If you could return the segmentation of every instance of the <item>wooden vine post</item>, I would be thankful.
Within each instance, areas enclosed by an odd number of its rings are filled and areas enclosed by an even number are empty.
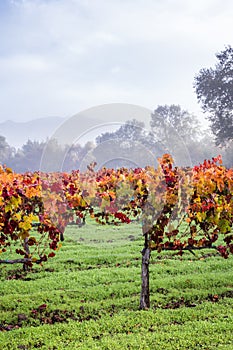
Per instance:
[[[30,251],[28,242],[28,238],[25,238],[24,241],[24,247],[27,258],[28,257],[30,256]],[[28,269],[29,267],[27,262],[23,263],[23,269],[24,271],[28,271]]]
[[[145,237],[144,247],[141,253],[142,253],[142,257],[141,274],[141,286],[140,305],[140,309],[142,310],[149,309],[150,307],[150,298],[149,279],[149,269],[150,253],[151,253],[148,242],[148,235],[146,232]]]

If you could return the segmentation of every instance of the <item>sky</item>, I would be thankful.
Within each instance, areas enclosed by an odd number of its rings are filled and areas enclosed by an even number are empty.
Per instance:
[[[223,50],[226,45],[232,45],[233,21],[233,2],[228,0],[73,0],[0,0],[0,123],[7,120],[24,121],[51,116],[70,117],[86,109],[103,104],[116,103],[135,104],[153,110],[159,105],[169,104],[178,104],[200,118],[204,118],[197,100],[193,85],[195,75],[203,68],[215,67],[216,59],[215,54]]]

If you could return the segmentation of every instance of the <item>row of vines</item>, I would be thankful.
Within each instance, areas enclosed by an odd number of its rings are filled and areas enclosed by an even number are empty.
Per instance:
[[[173,160],[170,155],[166,154],[159,159],[157,168],[151,167],[131,169],[122,168],[117,170],[103,168],[95,172],[95,164],[91,164],[83,174],[77,170],[70,173],[44,173],[40,172],[20,174],[13,173],[11,169],[4,167],[0,167],[0,243],[1,263],[22,263],[26,269],[36,263],[42,263],[55,255],[55,251],[59,249],[64,236],[65,229],[68,224],[75,223],[79,226],[83,224],[88,216],[100,224],[117,225],[124,223],[129,224],[131,220],[138,220],[142,226],[142,232],[145,238],[142,253],[142,289],[141,308],[149,307],[148,284],[148,270],[150,251],[173,250],[182,255],[185,250],[193,251],[197,249],[215,249],[226,259],[233,250],[233,169],[227,169],[222,165],[220,156],[192,168],[181,168],[173,166]],[[9,259],[10,252],[19,254],[19,259]],[[8,259],[3,257],[7,253]]]

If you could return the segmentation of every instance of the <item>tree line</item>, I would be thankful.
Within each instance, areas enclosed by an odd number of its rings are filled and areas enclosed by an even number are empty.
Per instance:
[[[50,165],[51,171],[58,157],[65,155],[61,171],[70,171],[74,169],[84,168],[92,162],[96,162],[98,166],[119,167],[132,167],[152,165],[156,158],[165,153],[172,154],[178,166],[187,166],[200,163],[205,159],[210,159],[218,154],[222,154],[224,166],[232,167],[233,157],[233,48],[229,46],[221,52],[216,54],[217,62],[214,68],[208,68],[201,69],[194,79],[194,88],[199,102],[206,117],[210,124],[209,130],[203,131],[197,117],[179,105],[158,105],[151,115],[150,130],[146,129],[144,123],[134,119],[129,120],[113,132],[105,132],[83,145],[78,144],[62,145],[54,138],[47,141],[35,141],[29,140],[20,149],[16,149],[8,144],[4,136],[0,136],[0,164],[5,164],[17,172],[35,171],[40,169],[41,161],[45,147],[50,156]]]
[[[39,170],[41,169],[41,161],[45,147],[50,156],[50,168],[52,170],[57,158],[63,153],[64,159],[61,170],[69,172],[75,169],[85,169],[91,162],[96,162],[98,167],[105,166],[112,168],[122,167],[143,167],[147,165],[155,165],[156,158],[167,152],[172,153],[178,166],[188,166],[200,163],[206,159],[210,159],[221,153],[224,165],[228,167],[232,167],[233,142],[228,140],[228,146],[223,148],[215,143],[214,137],[210,130],[202,131],[197,118],[177,105],[165,106],[158,106],[151,115],[150,130],[146,129],[144,123],[134,119],[130,120],[122,125],[115,132],[105,132],[95,138],[94,142],[88,142],[84,145],[77,144],[67,145],[60,145],[56,139],[52,139],[47,141],[33,141],[29,140],[22,147],[17,150],[8,144],[4,136],[0,136],[0,163],[5,165],[20,173]]]
[[[79,164],[82,159],[94,146],[93,142],[88,142],[83,146],[78,144],[72,145],[60,145],[56,139],[52,139],[45,141],[35,141],[29,140],[20,148],[16,150],[16,149],[8,144],[4,136],[0,136],[0,164],[5,165],[8,167],[12,168],[15,172],[22,173],[30,171],[31,172],[35,171],[40,170],[41,166],[41,161],[45,148],[49,151],[52,156],[51,161],[55,163],[56,159],[61,153],[66,155],[63,165],[63,171],[69,171],[73,169],[78,169]],[[51,164],[52,169],[53,164]]]

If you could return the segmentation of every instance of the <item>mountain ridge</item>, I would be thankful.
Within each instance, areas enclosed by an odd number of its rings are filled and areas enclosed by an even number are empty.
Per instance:
[[[46,141],[46,139],[50,138],[56,130],[67,118],[61,117],[51,116],[53,117],[43,117],[32,120],[26,121],[18,121],[8,120],[0,123],[0,135],[5,137],[8,144],[13,147],[17,148],[21,148],[28,140],[35,141]]]

